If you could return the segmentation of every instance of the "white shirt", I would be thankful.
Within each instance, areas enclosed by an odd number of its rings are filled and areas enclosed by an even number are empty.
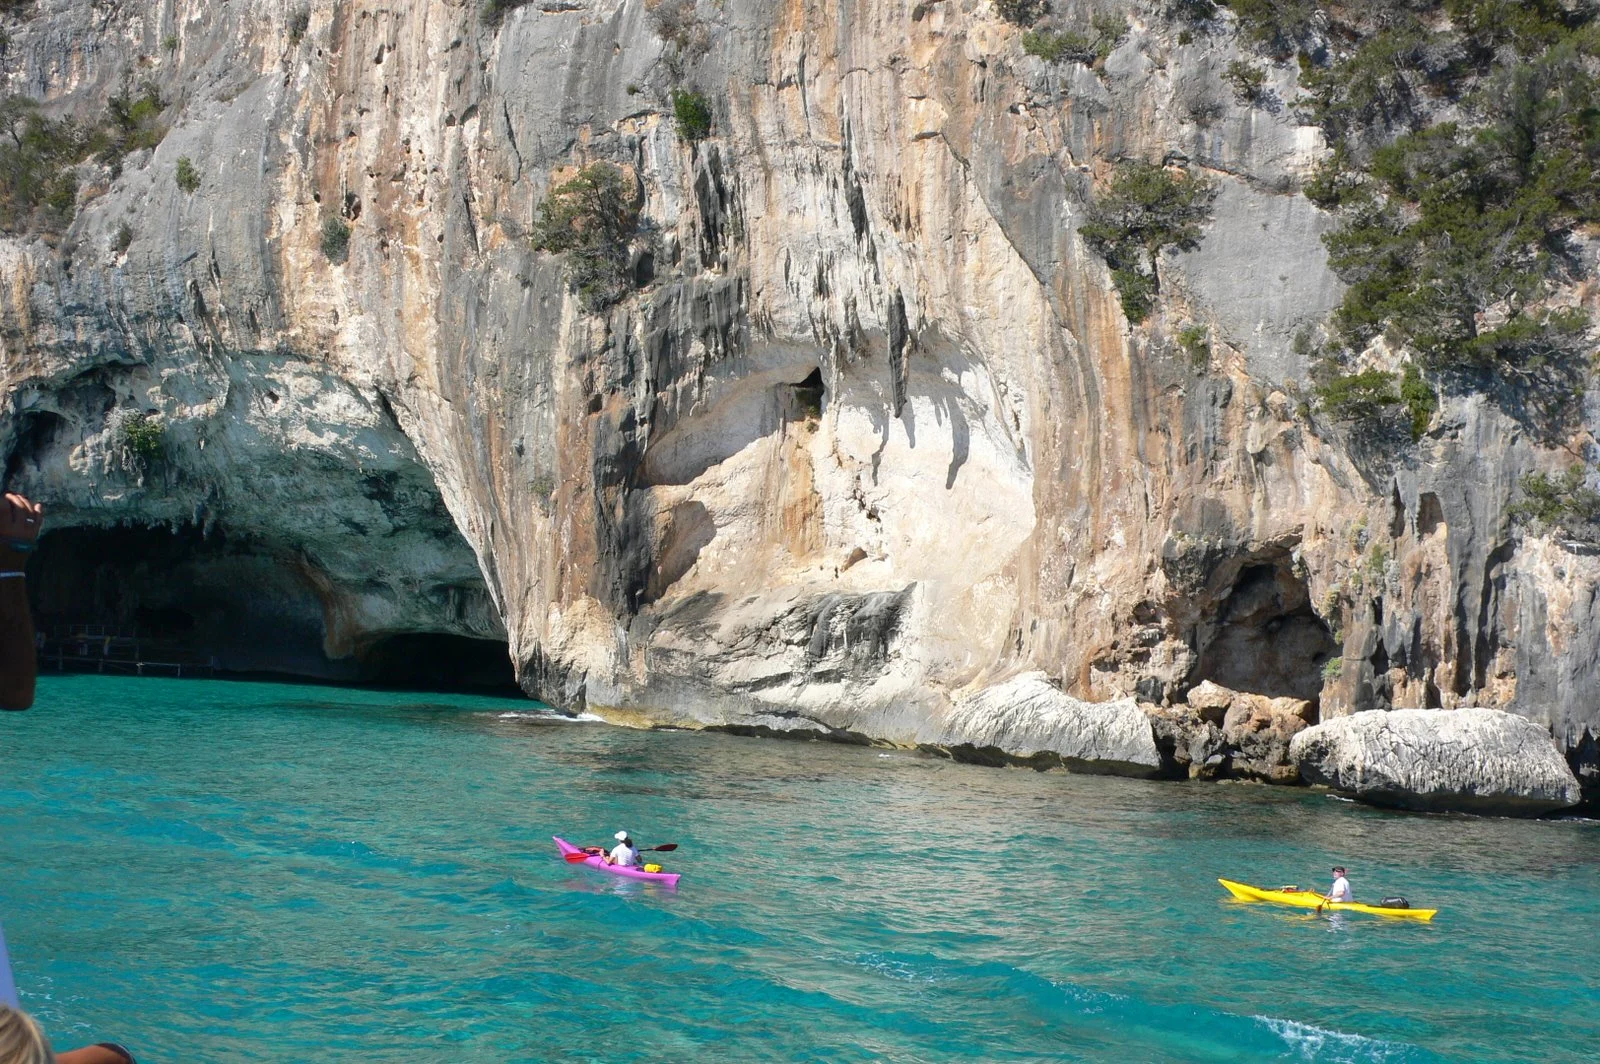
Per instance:
[[[632,867],[638,864],[638,851],[622,843],[618,843],[610,852],[611,864],[626,867]]]
[[[1329,894],[1329,900],[1333,902],[1353,902],[1353,893],[1346,877],[1338,876],[1334,881]]]

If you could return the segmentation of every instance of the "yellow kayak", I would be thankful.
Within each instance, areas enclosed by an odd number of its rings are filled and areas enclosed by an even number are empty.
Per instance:
[[[1297,890],[1270,890],[1224,879],[1218,881],[1237,899],[1245,901],[1262,901],[1304,908],[1367,913],[1387,917],[1430,921],[1439,910],[1431,909],[1389,908],[1351,902],[1325,902],[1321,894],[1313,891]]]

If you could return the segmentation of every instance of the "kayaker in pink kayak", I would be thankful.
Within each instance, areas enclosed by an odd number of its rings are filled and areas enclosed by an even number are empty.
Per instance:
[[[614,838],[619,842],[604,858],[606,864],[624,867],[636,867],[639,862],[639,850],[633,846],[633,841],[626,831],[622,830],[615,833]]]

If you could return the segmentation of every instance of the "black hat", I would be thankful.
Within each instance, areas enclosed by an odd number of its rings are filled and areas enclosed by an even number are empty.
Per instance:
[[[1345,874],[1346,870],[1343,866],[1333,866],[1331,870],[1333,873],[1341,875]]]

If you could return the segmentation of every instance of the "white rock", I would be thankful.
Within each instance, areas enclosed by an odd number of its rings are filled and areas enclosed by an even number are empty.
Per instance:
[[[1161,764],[1150,721],[1131,698],[1104,702],[1086,702],[1069,696],[1049,682],[1044,673],[1029,673],[989,688],[956,703],[946,717],[942,733],[935,745],[974,756],[993,750],[1018,759],[1053,754],[1074,770],[1120,775],[1150,776],[1159,773]]]
[[[1362,712],[1305,729],[1292,740],[1290,755],[1307,782],[1326,785],[1372,804],[1431,810],[1451,810],[1499,815],[1530,815],[1573,806],[1580,800],[1580,785],[1545,729],[1526,719],[1500,710],[1470,708],[1454,710],[1407,710]]]

